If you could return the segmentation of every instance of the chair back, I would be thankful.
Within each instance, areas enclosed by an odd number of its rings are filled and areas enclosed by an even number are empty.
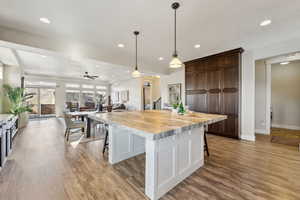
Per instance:
[[[67,128],[71,127],[72,121],[72,116],[66,113],[64,113],[64,117],[65,123]]]

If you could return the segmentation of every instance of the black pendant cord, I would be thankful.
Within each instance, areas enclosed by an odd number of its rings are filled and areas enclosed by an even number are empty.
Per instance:
[[[137,34],[135,39],[136,47],[136,53],[135,58],[136,56],[135,65],[136,63],[135,70],[138,70],[137,63]]]
[[[175,8],[174,16],[174,20],[175,18],[174,23],[174,45],[175,43],[174,48],[175,48],[174,51],[174,55],[172,56],[177,57],[177,42],[176,44],[177,40],[177,32],[176,34],[177,26],[177,19],[176,21],[177,17],[177,11]]]
[[[138,31],[134,31],[135,39],[135,70],[138,71],[137,60],[137,47],[138,49],[137,44],[137,37],[139,34],[139,32]]]
[[[180,6],[181,5],[177,2],[174,2],[171,7],[172,7],[173,10],[174,8],[174,52],[173,57],[177,57],[178,56],[177,53],[177,10]]]

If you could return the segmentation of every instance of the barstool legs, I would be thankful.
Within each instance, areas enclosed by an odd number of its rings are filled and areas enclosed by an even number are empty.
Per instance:
[[[206,132],[204,132],[204,141],[205,143],[204,147],[204,151],[208,152],[207,153],[207,156],[209,156],[209,152],[207,140],[206,136]]]
[[[108,140],[107,142],[108,138],[108,129],[109,128],[105,127],[105,140],[104,141],[102,153],[104,154],[106,149],[107,149],[108,145]]]

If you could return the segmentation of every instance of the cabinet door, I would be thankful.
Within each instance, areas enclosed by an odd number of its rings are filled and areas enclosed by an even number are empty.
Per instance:
[[[227,115],[228,119],[224,121],[210,125],[208,131],[211,133],[233,138],[239,138],[239,97],[240,93],[239,88],[239,79],[240,59],[243,49],[238,49],[229,51],[188,62],[186,70],[186,102],[190,109],[194,111],[211,113],[214,114],[222,114]]]

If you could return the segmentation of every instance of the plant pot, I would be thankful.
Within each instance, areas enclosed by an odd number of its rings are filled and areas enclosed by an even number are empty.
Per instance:
[[[24,113],[19,114],[18,119],[18,127],[21,128],[25,128],[27,126],[28,122],[29,116],[28,112],[24,112]]]
[[[112,112],[112,106],[110,104],[108,107],[107,105],[107,110],[108,112]]]
[[[177,113],[179,111],[176,109],[172,108],[172,113]]]

